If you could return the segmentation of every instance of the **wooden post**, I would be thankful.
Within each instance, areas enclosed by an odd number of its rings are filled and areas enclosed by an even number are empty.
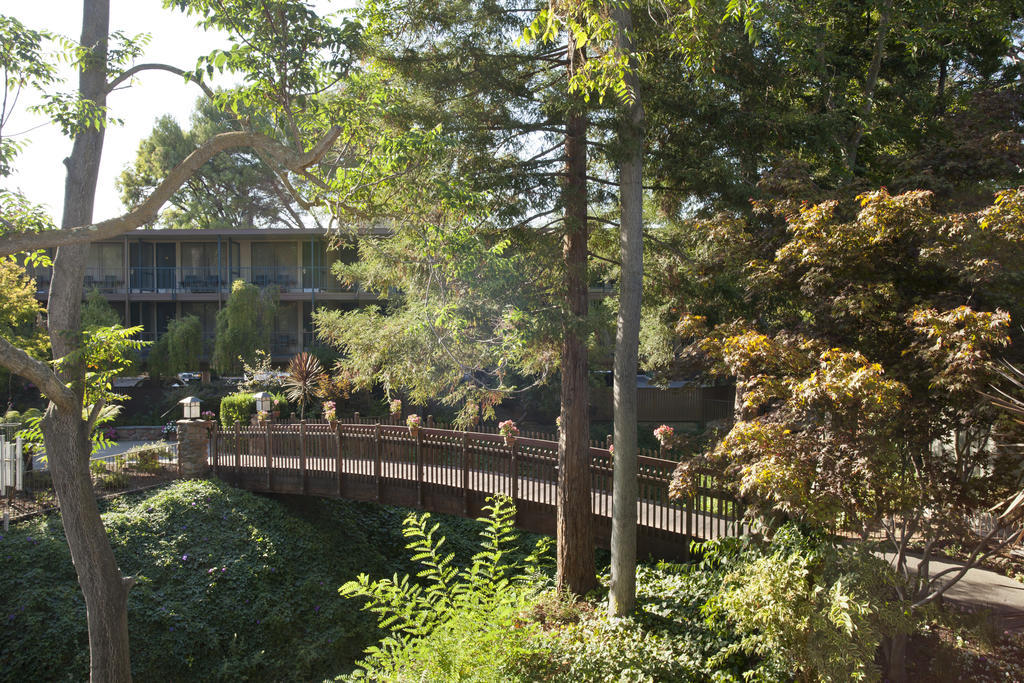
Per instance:
[[[299,436],[300,458],[300,466],[302,482],[302,492],[307,493],[308,486],[307,481],[306,445],[305,441],[306,431],[306,425],[305,421],[301,421],[300,424]]]
[[[695,496],[690,498],[689,498],[686,504],[685,515],[686,533],[689,538],[687,540],[687,548],[689,548],[689,543],[694,540],[694,530],[693,526],[694,520],[694,506]],[[687,549],[687,559],[690,559],[689,555],[690,551]],[[666,493],[666,502],[668,499]]]
[[[428,414],[427,417],[426,423],[428,428],[433,428],[434,426],[434,420],[433,415]]]
[[[337,427],[337,436],[338,440],[337,459],[336,469],[337,481],[337,493],[340,498],[342,495],[343,468],[343,426],[339,423]]]
[[[236,485],[240,484],[240,470],[241,446],[240,423],[236,421],[235,424],[235,483]]]
[[[268,419],[266,423],[265,440],[266,462],[266,485],[268,490],[272,490],[272,466],[271,443],[271,423]]]
[[[211,450],[212,469],[215,477],[218,476],[218,463],[219,459],[218,452],[218,427],[215,421],[212,428]],[[180,475],[180,459],[178,459],[178,471]]]
[[[463,515],[468,517],[469,511],[469,499],[470,491],[469,480],[468,437],[467,432],[462,431],[462,469],[463,491]]]
[[[382,498],[382,448],[381,427],[378,422],[375,426],[374,436],[375,444],[375,474],[377,482],[377,501],[379,502]]]
[[[422,508],[424,503],[423,492],[424,466],[422,448],[422,429],[416,431],[415,455],[417,472],[417,502],[419,507]]]
[[[511,448],[510,468],[511,478],[511,497],[514,504],[518,507],[519,490],[518,485],[518,442],[513,440]]]
[[[355,411],[353,420],[354,424],[360,424],[360,413]]]

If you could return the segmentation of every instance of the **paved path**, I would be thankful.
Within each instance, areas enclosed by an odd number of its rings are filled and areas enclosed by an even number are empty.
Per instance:
[[[973,567],[960,580],[947,591],[944,597],[951,602],[966,606],[977,607],[990,610],[1002,628],[1024,632],[1024,583],[1004,576],[988,569]],[[964,566],[959,562],[933,559],[930,563],[930,572],[933,576],[945,570]],[[916,570],[921,558],[908,556],[908,567],[912,572]],[[887,554],[886,559],[892,561],[895,555]]]

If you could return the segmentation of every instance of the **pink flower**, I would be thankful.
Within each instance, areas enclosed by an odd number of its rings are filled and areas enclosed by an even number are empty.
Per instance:
[[[662,425],[654,430],[654,435],[660,443],[662,447],[669,447],[674,436],[674,429],[667,425]]]
[[[511,420],[502,421],[498,426],[499,432],[502,436],[511,437],[518,436],[519,430],[515,422]]]

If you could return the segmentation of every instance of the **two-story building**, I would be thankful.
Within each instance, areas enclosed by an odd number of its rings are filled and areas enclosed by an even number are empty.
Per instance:
[[[91,244],[84,281],[83,294],[96,288],[122,316],[127,326],[142,325],[144,339],[155,340],[164,332],[170,319],[194,314],[201,321],[208,353],[212,348],[217,313],[227,300],[232,282],[240,279],[262,287],[275,286],[279,293],[279,306],[271,337],[274,360],[284,360],[314,343],[311,315],[316,308],[350,309],[377,300],[377,296],[356,286],[343,287],[329,270],[338,258],[350,262],[356,257],[355,249],[327,250],[322,230],[275,229],[244,229],[240,230],[142,230],[129,232],[114,240]],[[45,302],[49,287],[49,272],[39,269],[36,273],[39,298]]]

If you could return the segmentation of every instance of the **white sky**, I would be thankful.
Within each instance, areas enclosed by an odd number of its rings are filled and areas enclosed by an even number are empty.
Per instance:
[[[135,158],[139,142],[151,132],[155,119],[169,113],[185,128],[196,99],[201,94],[198,88],[167,72],[152,71],[139,74],[131,88],[120,89],[109,95],[107,104],[112,116],[122,119],[125,125],[109,127],[106,132],[93,218],[98,221],[118,215],[124,211],[115,187],[115,179]],[[186,69],[194,68],[198,57],[229,44],[224,34],[206,32],[195,26],[195,17],[162,8],[161,0],[111,0],[110,30],[128,34],[149,33],[152,38],[139,62],[162,62]],[[18,188],[30,199],[47,206],[58,225],[62,210],[65,173],[62,161],[71,151],[71,141],[44,118],[28,113],[25,108],[38,101],[23,92],[14,115],[5,130],[6,135],[33,129],[18,138],[29,143],[15,163],[16,172],[7,180],[11,189]],[[82,0],[0,0],[0,13],[16,17],[29,28],[42,29],[78,40],[81,32]],[[70,91],[77,87],[77,74],[62,64],[65,83],[60,90]],[[322,10],[354,5],[351,0],[339,2],[313,2]],[[231,86],[233,80],[230,76],[211,81],[213,85]]]

